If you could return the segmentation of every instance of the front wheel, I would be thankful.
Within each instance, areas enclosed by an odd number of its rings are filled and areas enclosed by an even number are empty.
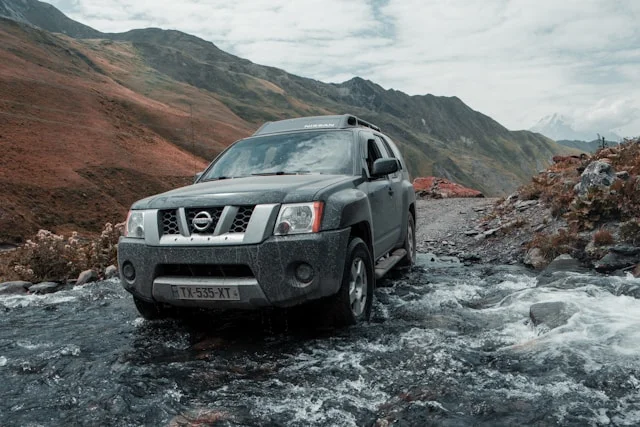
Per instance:
[[[344,269],[341,286],[337,294],[329,299],[329,313],[332,317],[332,323],[336,326],[343,326],[352,325],[358,322],[369,320],[371,312],[375,279],[372,260],[368,247],[361,238],[352,238],[349,243],[347,254],[347,258]]]
[[[171,314],[170,310],[160,305],[143,300],[135,296],[133,296],[134,303],[139,313],[144,319],[149,320],[156,320],[165,319],[171,317],[172,312]]]

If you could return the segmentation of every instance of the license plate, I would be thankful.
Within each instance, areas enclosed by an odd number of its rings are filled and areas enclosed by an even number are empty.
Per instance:
[[[187,300],[217,300],[226,301],[224,300],[234,301],[241,300],[237,286],[173,286],[173,292],[177,295],[178,299]]]

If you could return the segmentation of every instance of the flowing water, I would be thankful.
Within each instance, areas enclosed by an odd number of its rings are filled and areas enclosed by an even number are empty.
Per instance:
[[[408,273],[393,275],[377,290],[371,323],[337,331],[319,330],[301,313],[236,313],[193,317],[185,321],[145,321],[138,317],[131,300],[116,281],[106,281],[42,296],[0,296],[0,426],[99,425],[284,425],[288,426],[433,425],[443,426],[560,425],[590,426],[607,425],[640,425],[640,300],[631,296],[640,286],[639,279],[573,274],[541,288],[529,272],[510,266],[465,267],[452,260],[441,260],[421,254],[417,267]],[[529,319],[529,307],[536,302],[563,301],[575,312],[563,326],[550,330],[543,325],[535,327]]]

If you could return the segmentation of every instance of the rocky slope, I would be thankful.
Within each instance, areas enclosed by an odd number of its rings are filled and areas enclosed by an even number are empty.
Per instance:
[[[462,209],[470,220],[457,230],[453,228],[445,237],[421,243],[423,248],[441,254],[458,256],[466,260],[501,263],[524,263],[536,268],[543,268],[552,260],[561,255],[570,256],[583,266],[603,272],[631,271],[640,276],[640,154],[640,140],[631,140],[619,146],[600,150],[592,156],[572,157],[557,157],[554,166],[534,177],[530,184],[522,187],[505,199],[501,199],[492,205],[478,204],[473,211]],[[458,207],[444,206],[443,212],[457,211]],[[436,202],[447,204],[448,200],[438,201],[422,201],[422,205]]]

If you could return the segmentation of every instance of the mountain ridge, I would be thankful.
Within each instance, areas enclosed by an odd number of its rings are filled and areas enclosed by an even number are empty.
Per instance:
[[[62,14],[50,14],[52,6],[33,0],[19,0],[22,10],[13,9],[13,15],[32,19],[29,25],[43,28],[47,31],[11,28],[0,19],[0,30],[12,34],[11,45],[0,49],[11,69],[5,74],[0,73],[0,84],[19,81],[25,87],[31,84],[28,79],[46,74],[28,95],[48,109],[53,101],[47,95],[54,81],[63,80],[73,86],[66,95],[70,101],[54,108],[83,108],[95,115],[91,120],[100,120],[105,130],[130,128],[162,143],[165,150],[178,150],[193,158],[188,162],[203,165],[235,139],[249,135],[264,121],[307,115],[351,113],[377,124],[398,143],[406,158],[413,176],[436,175],[482,191],[489,196],[506,194],[528,179],[551,160],[552,156],[567,151],[548,138],[525,131],[510,131],[491,118],[470,108],[459,98],[430,95],[409,95],[394,89],[386,89],[375,83],[359,77],[340,83],[326,83],[290,74],[278,68],[259,65],[221,50],[213,43],[176,30],[138,29],[116,34],[102,33],[74,21]],[[162,163],[122,165],[117,166],[130,170],[130,176],[155,169],[166,170]],[[118,198],[118,206],[108,212],[121,215],[131,195]],[[104,137],[104,144],[121,145],[120,139]],[[131,137],[127,147],[132,150],[143,143]],[[76,91],[91,88],[90,96],[79,96]],[[0,14],[7,9],[7,0],[0,0]],[[106,99],[113,108],[107,111],[100,102]],[[183,177],[189,168],[181,167],[175,170]],[[16,204],[26,204],[14,193]],[[163,186],[154,176],[155,189]],[[59,225],[52,214],[51,227]],[[20,94],[16,93],[13,102],[20,102]],[[49,52],[60,60],[52,62]],[[41,138],[42,143],[51,144],[48,138]],[[25,209],[24,217],[31,220]],[[54,16],[51,22],[44,18]]]

